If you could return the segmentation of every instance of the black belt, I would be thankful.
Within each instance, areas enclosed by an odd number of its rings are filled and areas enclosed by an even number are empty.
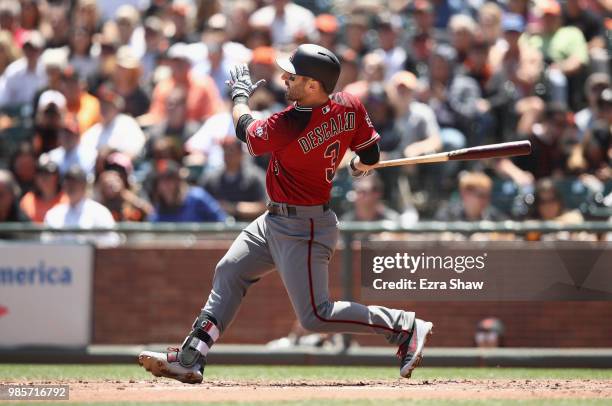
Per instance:
[[[267,209],[270,214],[274,215],[297,216],[298,214],[298,208],[294,206],[285,205],[281,205],[274,203],[267,203]],[[327,202],[317,207],[321,207],[322,212],[328,211],[330,207],[329,202]]]

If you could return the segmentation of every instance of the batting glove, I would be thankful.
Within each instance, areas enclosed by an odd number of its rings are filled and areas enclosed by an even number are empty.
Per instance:
[[[354,156],[350,161],[349,165],[350,169],[350,173],[352,177],[358,178],[365,177],[371,174],[372,172],[368,170],[366,171],[361,170],[357,168],[356,167],[354,162],[357,157],[358,156]]]
[[[230,80],[226,81],[226,85],[230,86],[232,100],[234,100],[238,97],[244,97],[248,99],[255,90],[260,86],[267,82],[263,79],[258,81],[257,83],[253,84],[247,64],[241,64],[233,67],[230,71]]]

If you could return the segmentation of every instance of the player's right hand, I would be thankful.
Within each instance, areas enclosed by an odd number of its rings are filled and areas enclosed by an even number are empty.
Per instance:
[[[354,156],[351,160],[349,165],[351,177],[359,178],[367,176],[371,174],[372,172],[368,170],[366,171],[358,169],[355,165],[355,161],[357,158],[357,156]]]
[[[260,86],[267,82],[263,79],[258,81],[257,83],[253,84],[247,64],[241,64],[239,65],[235,65],[230,71],[230,80],[226,81],[226,84],[230,87],[232,101],[237,97],[245,97],[248,99],[255,90]]]

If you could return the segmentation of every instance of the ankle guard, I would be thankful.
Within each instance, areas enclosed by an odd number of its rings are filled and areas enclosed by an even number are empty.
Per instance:
[[[198,363],[202,366],[205,364],[205,356],[219,336],[219,331],[216,319],[208,314],[202,313],[194,322],[191,333],[187,336],[182,345],[178,357],[179,363],[183,366],[188,368]]]

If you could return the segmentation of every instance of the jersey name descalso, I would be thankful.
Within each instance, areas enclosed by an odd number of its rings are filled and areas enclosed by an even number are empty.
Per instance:
[[[355,112],[345,112],[344,115],[338,114],[336,118],[332,117],[327,121],[323,122],[305,135],[299,138],[298,142],[304,154],[305,154],[322,145],[326,141],[345,131],[350,131],[355,129]]]

